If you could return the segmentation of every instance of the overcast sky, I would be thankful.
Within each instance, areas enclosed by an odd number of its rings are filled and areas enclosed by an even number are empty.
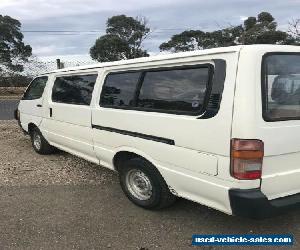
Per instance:
[[[159,44],[167,40],[173,34],[178,33],[186,29],[192,29],[211,30],[226,26],[230,24],[236,25],[241,23],[244,18],[248,16],[255,16],[262,11],[268,11],[273,15],[281,28],[285,29],[289,20],[293,18],[300,18],[300,0],[208,0],[104,0],[0,0],[0,15],[9,15],[22,21],[22,31],[86,31],[81,33],[32,33],[28,32],[24,33],[26,42],[32,46],[34,55],[44,58],[54,58],[65,55],[72,55],[79,59],[88,60],[89,49],[93,44],[97,38],[105,33],[105,25],[107,18],[114,15],[123,14],[130,16],[145,16],[149,21],[149,25],[154,31],[147,41],[145,42],[144,46],[149,52],[157,53]],[[96,34],[88,31],[100,30]]]

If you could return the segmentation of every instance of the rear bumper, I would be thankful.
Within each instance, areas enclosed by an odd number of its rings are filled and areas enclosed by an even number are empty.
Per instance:
[[[229,189],[229,195],[232,212],[234,215],[246,217],[256,219],[260,219],[269,217],[277,215],[294,208],[300,208],[300,193],[272,200],[268,200],[266,196],[262,193],[260,189],[249,189],[245,190],[239,189]]]

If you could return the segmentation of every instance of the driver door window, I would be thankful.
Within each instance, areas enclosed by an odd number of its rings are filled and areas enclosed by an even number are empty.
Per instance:
[[[25,93],[23,97],[23,100],[33,100],[41,98],[43,94],[44,90],[45,87],[48,79],[48,77],[44,76],[46,77],[39,77],[33,80],[28,88]]]

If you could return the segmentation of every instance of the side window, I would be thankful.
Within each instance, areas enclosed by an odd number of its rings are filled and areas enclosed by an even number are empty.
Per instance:
[[[103,106],[118,106],[120,107],[133,106],[134,102],[136,88],[141,74],[140,72],[135,72],[131,73],[117,73],[109,74],[106,79],[102,91],[100,105]]]
[[[164,112],[165,113],[178,113],[196,115],[203,111],[204,106],[207,95],[207,90],[212,72],[212,65],[200,65],[202,66],[180,67],[172,68],[143,70],[131,72],[121,72],[108,74],[103,87],[100,100],[100,105],[105,107],[128,108],[139,110]]]
[[[144,78],[140,91],[140,93],[137,102],[138,107],[156,110],[164,112],[185,112],[198,113],[203,109],[209,78],[209,67],[204,67],[202,68],[188,68],[154,71],[146,72]]]
[[[25,100],[32,100],[41,98],[43,94],[44,90],[45,87],[48,80],[48,77],[44,76],[46,77],[39,77],[33,80],[30,85],[27,89],[22,99]]]
[[[60,77],[56,77],[52,91],[52,101],[54,102],[71,104],[82,105],[90,105],[92,94],[97,77],[97,74],[91,74],[89,75],[76,75]]]
[[[262,85],[263,107],[263,118],[267,121],[290,120],[300,119],[300,53],[269,53],[264,56],[262,64]]]

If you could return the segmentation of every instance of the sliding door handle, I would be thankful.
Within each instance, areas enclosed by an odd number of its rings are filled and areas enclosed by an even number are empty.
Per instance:
[[[42,107],[42,105],[40,104],[35,105],[38,107]]]
[[[51,118],[52,116],[52,108],[49,108],[49,114]]]

